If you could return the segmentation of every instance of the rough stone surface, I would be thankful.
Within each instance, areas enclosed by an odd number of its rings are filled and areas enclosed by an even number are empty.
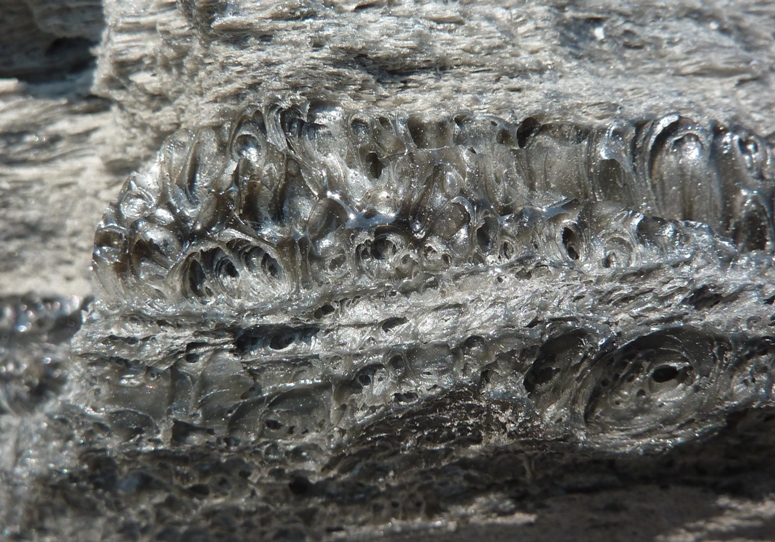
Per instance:
[[[366,427],[466,389],[485,410],[496,404],[507,405],[510,431],[543,440],[577,440],[590,447],[627,450],[674,444],[715,427],[722,411],[769,404],[773,391],[772,306],[775,288],[770,266],[775,240],[771,208],[775,185],[775,155],[763,139],[744,130],[700,125],[675,115],[643,122],[594,127],[539,123],[531,117],[517,126],[496,118],[460,114],[438,119],[386,113],[367,115],[320,102],[286,107],[272,102],[249,110],[226,126],[171,136],[150,170],[131,176],[97,228],[94,257],[97,303],[73,348],[88,367],[84,390],[96,410],[120,415],[121,432],[148,433],[171,444],[183,426],[256,446],[312,446],[328,454],[356,439]],[[499,439],[478,427],[472,439]]]
[[[106,168],[96,151],[108,145],[112,115],[106,102],[87,93],[92,75],[88,71],[59,82],[28,84],[12,80],[0,80],[0,293],[10,295],[33,290],[50,294],[88,295],[91,290],[89,281],[90,253],[93,242],[93,230],[106,203],[112,198],[122,178]]]
[[[4,0],[0,25],[0,77],[11,77],[34,82],[59,80],[68,74],[74,73],[94,64],[94,58],[88,49],[98,43],[103,26],[102,6],[100,0]]]
[[[183,2],[142,0],[133,2],[110,1],[105,4],[109,31],[100,53],[94,91],[118,103],[117,118],[122,135],[116,156],[152,158],[164,138],[179,127],[194,128],[206,123],[221,124],[258,97],[286,93],[335,101],[350,109],[363,110],[371,106],[415,112],[467,110],[519,120],[535,113],[552,120],[588,123],[657,116],[677,110],[698,120],[717,119],[744,124],[765,136],[772,131],[774,117],[772,59],[775,52],[773,5],[761,2],[569,2],[565,1],[411,2],[345,0],[262,2],[233,0],[222,2]]]
[[[775,529],[772,385],[772,177],[771,173],[773,6],[760,2],[601,3],[309,2],[107,2],[93,97],[88,52],[100,31],[97,2],[9,2],[3,18],[0,114],[0,400],[0,537],[24,540],[394,539],[767,540]],[[92,232],[109,200],[96,240],[94,305],[68,294],[87,295]],[[74,342],[79,359],[68,356],[68,340],[82,324],[82,307],[91,314]],[[492,189],[504,177],[517,195]],[[408,254],[405,267],[383,265]],[[21,294],[30,288],[53,295]]]
[[[144,492],[192,491],[201,504],[176,516],[188,523],[204,508],[227,509],[236,534],[246,528],[244,516],[283,501],[285,517],[259,520],[260,533],[278,537],[368,533],[394,519],[425,529],[427,520],[455,524],[467,502],[485,516],[505,505],[514,523],[530,522],[525,508],[502,504],[496,494],[531,487],[532,466],[505,491],[494,481],[533,456],[538,470],[559,469],[553,480],[573,487],[566,453],[580,453],[585,477],[603,455],[660,451],[707,435],[750,408],[772,409],[775,344],[772,336],[773,154],[766,142],[748,131],[717,125],[706,127],[676,115],[640,122],[594,127],[458,115],[441,118],[347,111],[332,103],[284,105],[270,102],[221,127],[179,132],[164,143],[157,161],[147,171],[131,176],[97,228],[94,258],[96,301],[73,345],[79,363],[65,409],[81,444],[79,453],[119,470],[116,488],[131,487],[128,509],[134,512]],[[156,462],[185,453],[184,482],[164,477]],[[157,513],[152,523],[135,517],[133,528],[158,533],[173,525]],[[222,528],[205,518],[200,527],[211,536]],[[81,408],[92,421],[78,419]]]

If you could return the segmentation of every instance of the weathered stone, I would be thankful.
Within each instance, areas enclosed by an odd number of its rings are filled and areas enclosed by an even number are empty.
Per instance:
[[[136,540],[376,538],[664,539],[767,538],[773,529],[772,306],[772,60],[775,31],[771,7],[758,2],[651,4],[319,2],[109,2],[93,97],[87,55],[99,32],[97,3],[29,1],[3,10],[0,58],[0,82],[0,291],[4,292],[0,336],[0,533],[9,539]],[[67,356],[67,339],[82,322],[74,297],[17,295],[26,289],[86,295],[93,227],[110,200],[95,241],[96,302],[74,344],[79,359]]]

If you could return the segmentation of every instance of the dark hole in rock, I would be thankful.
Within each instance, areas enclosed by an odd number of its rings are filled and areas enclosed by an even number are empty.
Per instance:
[[[312,487],[312,484],[307,477],[299,476],[293,479],[288,485],[291,492],[295,495],[303,495],[309,492]]]
[[[205,284],[206,277],[203,269],[200,263],[196,260],[192,260],[188,267],[187,280],[189,290],[197,296],[202,297],[212,295],[211,291]]]
[[[265,253],[261,261],[261,269],[263,269],[266,275],[270,276],[273,278],[278,278],[281,273],[281,267],[278,261],[270,255]]]
[[[679,375],[679,370],[672,366],[665,365],[655,369],[651,376],[654,381],[658,383],[664,383],[674,379]]]
[[[258,349],[267,347],[273,350],[282,350],[288,347],[295,342],[309,342],[313,336],[319,332],[320,328],[313,326],[298,327],[284,326],[259,326],[254,328],[244,329],[233,329],[235,350],[240,353],[248,353]]]
[[[17,69],[0,67],[0,78],[14,77],[25,82],[35,84],[50,83],[65,79],[68,75],[82,72],[93,67],[95,59],[90,50],[97,44],[87,38],[79,37],[61,37],[51,41],[45,50],[42,58],[35,67],[21,66]]]
[[[208,485],[204,484],[196,484],[189,487],[189,490],[193,493],[195,497],[207,497],[210,493],[210,489]]]
[[[405,366],[405,362],[403,356],[399,354],[396,354],[391,357],[388,363],[395,370],[400,370]]]
[[[352,388],[359,391],[369,386],[374,382],[382,382],[386,377],[385,367],[380,364],[374,364],[361,369],[351,383]]]
[[[568,255],[572,260],[579,260],[578,238],[571,228],[566,227],[563,231],[562,236],[562,241]]]
[[[315,311],[314,316],[316,319],[320,319],[326,316],[333,314],[335,312],[335,308],[331,303],[326,303],[320,307]]]
[[[370,174],[373,179],[379,179],[382,173],[384,166],[376,154],[372,152],[366,158],[366,163],[368,170]]]
[[[515,257],[516,251],[512,243],[508,241],[504,241],[501,245],[499,255],[502,261],[509,261]]]
[[[225,260],[221,265],[221,271],[227,276],[231,278],[238,278],[239,274],[233,262],[229,260]]]
[[[457,127],[459,129],[460,129],[464,128],[466,124],[470,119],[470,117],[466,114],[464,114],[460,113],[462,114],[458,114],[453,117],[453,121]]]
[[[282,428],[283,424],[277,420],[269,419],[265,421],[265,423],[266,427],[272,430],[278,430]]]
[[[415,144],[419,148],[428,148],[428,143],[425,132],[426,128],[425,124],[419,119],[412,117],[410,117],[407,122],[407,127],[411,137]]]
[[[289,332],[277,334],[270,339],[269,347],[274,350],[282,350],[288,348],[295,340],[295,335]]]
[[[529,138],[536,134],[540,128],[540,123],[535,118],[529,117],[522,121],[517,131],[517,143],[520,148],[524,148],[527,146]]]
[[[243,332],[239,333],[235,341],[235,346],[238,351],[243,352],[247,352],[258,348],[262,340],[263,336],[254,330],[246,330]]]
[[[476,236],[477,244],[482,252],[486,253],[492,248],[494,239],[494,233],[492,225],[490,222],[484,222],[476,231]]]
[[[744,217],[738,237],[744,237],[737,242],[748,250],[765,250],[769,239],[769,234],[768,219],[765,213],[761,215],[751,212]]]
[[[710,290],[707,286],[703,285],[686,298],[685,302],[693,306],[695,309],[700,310],[711,308],[717,305],[723,300],[723,295]]]
[[[407,120],[406,125],[412,139],[418,148],[423,149],[441,148],[450,143],[451,143],[451,127],[449,123],[445,121],[424,121],[420,116],[410,116]]]
[[[83,56],[90,55],[89,49],[96,44],[91,41],[81,37],[70,38],[66,37],[56,39],[50,43],[45,52],[45,56],[51,56],[75,53],[83,55]]]
[[[402,317],[393,317],[388,319],[383,322],[381,327],[384,332],[387,333],[394,331],[398,327],[407,323],[407,319]]]
[[[340,254],[329,261],[328,267],[330,271],[335,271],[345,265],[346,261],[346,257]]]
[[[379,238],[374,240],[372,247],[371,253],[374,258],[378,260],[388,260],[396,254],[397,248],[394,242],[386,238]]]
[[[737,141],[738,150],[744,158],[747,167],[751,169],[753,165],[753,158],[759,151],[759,146],[754,138],[746,138],[740,137]]]
[[[262,275],[268,278],[275,279],[280,279],[282,276],[282,266],[273,256],[266,252],[263,248],[256,246],[248,251],[244,258],[247,269],[254,275]]]
[[[194,342],[193,343],[189,343],[186,347],[184,358],[187,363],[195,363],[199,361],[201,357],[203,350],[207,345],[206,343]]]
[[[558,372],[556,368],[549,366],[539,367],[536,371],[529,371],[524,380],[525,389],[531,394],[535,391],[536,387],[550,382]]]

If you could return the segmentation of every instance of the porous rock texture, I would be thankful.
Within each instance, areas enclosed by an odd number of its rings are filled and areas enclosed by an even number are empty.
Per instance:
[[[93,38],[95,3],[79,15],[73,2],[20,4],[14,11],[38,21],[27,47],[3,59],[3,132],[3,234],[4,261],[0,323],[0,535],[11,539],[60,540],[453,539],[656,540],[767,539],[775,529],[773,393],[773,154],[766,136],[772,131],[773,6],[763,3],[599,3],[203,2],[109,2],[92,95],[88,62],[51,71],[46,35]],[[65,294],[84,294],[92,232],[106,206],[93,241],[94,301]],[[19,294],[30,286],[48,294]]]
[[[584,446],[611,450],[646,449],[696,436],[716,426],[722,411],[769,404],[773,385],[769,376],[775,352],[770,319],[775,291],[770,264],[775,237],[771,208],[775,185],[775,156],[761,137],[719,125],[708,128],[674,115],[648,122],[586,128],[574,125],[540,125],[532,117],[515,126],[493,117],[456,116],[428,121],[416,116],[351,113],[328,103],[283,107],[273,103],[251,110],[220,130],[183,131],[167,141],[154,167],[129,179],[97,228],[94,258],[96,302],[73,350],[87,366],[82,388],[97,411],[107,410],[122,432],[150,434],[171,444],[184,426],[252,446],[311,447],[325,455],[346,445],[377,422],[459,393],[478,407],[506,404],[513,432],[543,440],[579,440]],[[476,428],[474,440],[499,439]]]

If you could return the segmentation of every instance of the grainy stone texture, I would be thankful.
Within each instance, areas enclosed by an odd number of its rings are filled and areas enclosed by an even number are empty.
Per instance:
[[[329,393],[345,393],[352,420],[315,427],[319,404],[290,388],[315,384],[318,366],[302,374],[274,375],[271,382],[292,384],[268,418],[243,407],[243,423],[233,435],[220,409],[229,404],[259,405],[261,390],[250,389],[265,350],[284,345],[290,313],[306,319],[302,302],[262,329],[261,311],[255,309],[248,329],[235,320],[219,339],[217,309],[199,343],[190,340],[212,311],[213,281],[233,275],[213,244],[188,266],[183,291],[165,283],[160,291],[205,297],[203,308],[178,314],[163,295],[109,330],[110,299],[121,303],[154,284],[154,278],[101,298],[78,346],[83,358],[75,363],[67,354],[67,340],[81,324],[80,300],[64,294],[86,295],[92,233],[107,202],[115,199],[128,169],[154,176],[153,158],[167,136],[179,128],[226,127],[244,107],[268,102],[330,104],[365,115],[421,113],[437,119],[461,110],[504,118],[518,128],[529,117],[543,124],[607,125],[618,119],[658,118],[675,110],[708,128],[710,119],[749,127],[767,139],[773,131],[773,4],[762,2],[600,3],[206,2],[106,2],[106,24],[91,96],[88,51],[99,31],[98,3],[11,2],[3,13],[0,76],[4,77],[0,99],[0,292],[4,293],[0,326],[0,535],[13,539],[74,540],[379,538],[613,540],[767,540],[775,529],[772,408],[747,409],[771,400],[766,373],[756,371],[719,392],[749,399],[726,401],[698,441],[691,432],[659,433],[657,448],[673,445],[671,433],[685,443],[661,454],[615,454],[611,441],[588,447],[578,430],[548,443],[546,432],[508,429],[526,411],[507,401],[485,401],[474,386],[426,391],[415,408],[380,411],[379,366],[349,362],[334,380],[353,381]],[[665,312],[693,323],[703,336],[659,332],[667,323],[653,322],[658,354],[687,348],[694,354],[651,380],[686,382],[675,378],[704,348],[743,356],[735,367],[770,367],[771,228],[742,226],[739,238],[731,222],[722,219],[703,242],[698,241],[702,225],[676,222],[674,228],[713,257],[699,272],[708,288],[703,291],[691,268],[669,270],[675,301]],[[135,225],[127,265],[147,277],[169,264],[156,230]],[[560,294],[591,252],[561,228],[549,253],[567,260],[540,289]],[[156,408],[169,376],[185,381],[177,367],[196,373],[189,405],[173,405],[180,419]],[[196,174],[170,193],[193,224],[218,214],[199,206]],[[513,393],[553,385],[539,363],[531,378],[518,372],[504,378]],[[378,319],[377,344],[388,343],[381,334],[409,331],[418,312],[409,310],[407,321]],[[392,164],[374,152],[351,168],[367,175]],[[666,197],[656,207],[671,219],[717,220],[718,215],[665,212],[659,205],[684,205]],[[182,336],[179,353],[148,354],[154,333],[169,345]],[[730,276],[709,270],[731,255],[717,252],[726,242],[737,265]],[[767,147],[762,142],[737,146],[745,157]],[[543,342],[545,359],[569,349]],[[658,314],[658,292],[651,291],[645,308]],[[436,234],[444,236],[458,221],[450,215]],[[338,437],[339,447],[326,448],[320,435]],[[28,289],[61,294],[56,296],[19,295]],[[335,430],[359,427],[347,441]],[[308,436],[287,433],[308,424]],[[497,382],[497,369],[478,384]],[[237,340],[237,350],[213,343]],[[656,168],[682,168],[663,159]],[[143,211],[142,201],[120,210]],[[680,426],[708,423],[701,416]],[[108,397],[88,394],[102,386]],[[551,215],[550,203],[534,205]],[[734,321],[743,314],[764,319]],[[554,407],[538,404],[539,415]]]
[[[114,136],[110,103],[91,94],[94,60],[91,49],[99,43],[103,26],[102,7],[99,1],[27,1],[8,0],[3,2],[0,18],[0,294],[18,294],[32,290],[53,294],[89,295],[89,254],[93,239],[93,230],[105,205],[112,198],[123,179],[106,168],[100,154]]]
[[[106,169],[96,150],[106,147],[112,115],[106,101],[87,94],[91,77],[89,72],[78,75],[71,81],[33,85],[13,80],[0,80],[0,212],[0,294],[16,294],[33,290],[50,294],[65,292],[83,296],[90,293],[89,274],[93,230],[106,203],[111,198],[122,178]]]
[[[192,128],[207,123],[219,124],[259,96],[286,93],[333,100],[348,108],[364,109],[371,106],[415,112],[468,110],[518,119],[537,113],[550,119],[590,123],[612,119],[660,115],[677,110],[698,120],[711,118],[740,122],[767,136],[773,129],[772,65],[775,6],[764,2],[529,2],[507,1],[479,2],[308,1],[256,2],[180,2],[143,1],[106,3],[109,32],[102,48],[94,91],[119,103],[117,114],[122,133],[119,156],[150,158],[164,137],[180,126]]]

